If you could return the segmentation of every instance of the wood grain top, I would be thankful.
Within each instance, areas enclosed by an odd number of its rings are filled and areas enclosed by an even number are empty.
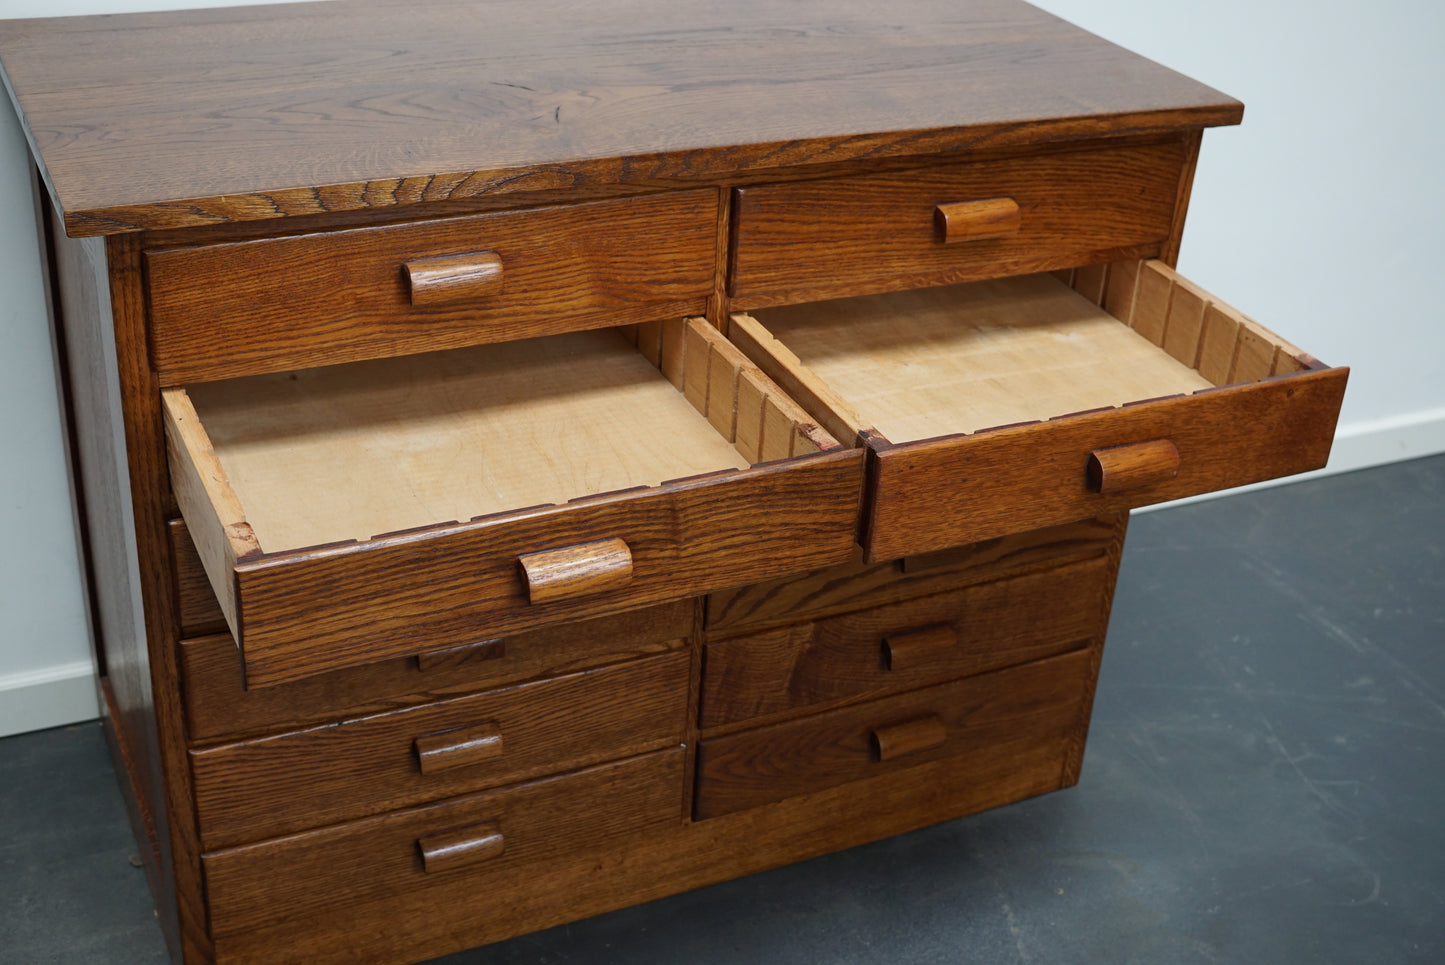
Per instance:
[[[409,205],[519,191],[694,183],[760,170],[908,155],[964,154],[1070,138],[1238,123],[1240,103],[1017,0],[923,0],[905,5],[852,0],[742,0],[722,5],[693,0],[625,0],[603,4],[554,0],[337,0],[333,2],[164,13],[0,22],[0,54],[6,81],[71,235],[94,235]]]

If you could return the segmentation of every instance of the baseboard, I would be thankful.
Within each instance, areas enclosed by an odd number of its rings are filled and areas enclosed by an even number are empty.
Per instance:
[[[0,737],[70,724],[93,719],[99,715],[93,664],[86,659],[33,671],[0,676]]]
[[[1395,462],[1445,453],[1445,407],[1401,416],[1346,425],[1338,428],[1327,467],[1313,472],[1149,506],[1134,511],[1144,512],[1184,505],[1210,499],[1384,465]]]

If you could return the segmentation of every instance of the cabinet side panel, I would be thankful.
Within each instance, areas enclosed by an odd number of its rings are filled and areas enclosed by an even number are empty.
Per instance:
[[[144,304],[138,246],[134,240],[67,239],[52,210],[48,235],[54,256],[58,340],[64,348],[77,494],[81,503],[88,576],[92,593],[92,623],[104,673],[109,735],[134,794],[138,820],[151,844],[141,849],[148,862],[162,930],[175,959],[192,963],[211,960],[199,890],[199,866],[192,844],[194,837],[176,684],[169,555],[163,542],[164,454],[159,435],[158,398],[145,356]]]

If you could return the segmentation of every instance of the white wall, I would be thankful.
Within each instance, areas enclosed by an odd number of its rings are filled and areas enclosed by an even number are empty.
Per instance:
[[[1243,125],[1206,131],[1179,263],[1180,271],[1326,362],[1353,368],[1330,470],[1337,471],[1445,450],[1445,326],[1433,288],[1445,254],[1445,185],[1438,170],[1445,155],[1445,62],[1445,4],[1430,0],[1190,0],[1033,0],[1042,8],[1238,98],[1246,105]]]
[[[1436,49],[1445,32],[1445,7],[1430,0],[1383,0],[1313,3],[1296,0],[1041,0],[1040,6],[1245,101],[1244,126],[1210,131],[1205,138],[1180,265],[1194,279],[1328,362],[1353,365],[1333,470],[1445,451],[1445,328],[1429,285],[1445,256],[1445,181],[1432,170],[1445,154],[1445,62]],[[19,125],[8,106],[0,107],[0,454],[0,669],[0,735],[84,718],[95,714],[85,616],[59,430],[59,411],[33,229],[27,167]],[[139,0],[0,0],[0,18],[222,5],[220,0],[168,3]]]
[[[0,736],[89,719],[97,715],[92,648],[61,429],[61,413],[34,222],[27,149],[21,128],[7,97],[0,93],[0,296],[0,547]],[[0,19],[223,5],[222,0],[148,3],[131,0],[0,0]]]

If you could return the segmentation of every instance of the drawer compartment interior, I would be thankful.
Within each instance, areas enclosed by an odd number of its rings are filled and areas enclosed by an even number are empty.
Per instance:
[[[1005,533],[1317,468],[1327,460],[1347,371],[1328,368],[1155,261],[1129,261],[1068,271],[777,308],[733,317],[731,338],[806,405],[835,436],[865,440],[876,456],[865,545],[872,560],[1001,536]],[[943,524],[931,511],[942,503]]]
[[[738,570],[789,571],[804,556],[827,564],[846,559],[852,543],[862,471],[859,454],[844,449],[703,320],[693,319],[171,388],[163,392],[172,480],[184,517],[226,621],[243,650],[248,679],[272,682],[374,659],[473,641],[479,631],[494,635],[736,584]],[[771,514],[777,553],[743,545],[755,521],[716,518],[730,508]],[[260,653],[273,644],[310,651],[285,668],[267,669]],[[804,496],[821,486],[821,511],[809,513]]]

